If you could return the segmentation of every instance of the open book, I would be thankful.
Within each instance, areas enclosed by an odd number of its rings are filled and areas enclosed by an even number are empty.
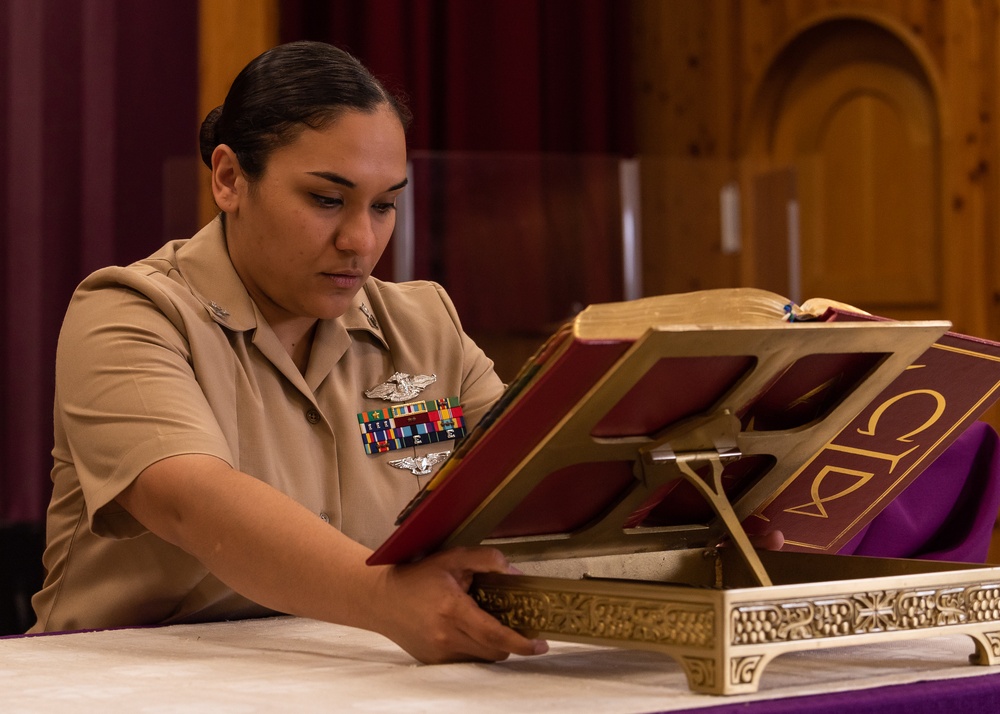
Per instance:
[[[781,529],[788,550],[837,552],[1000,396],[1000,344],[945,332],[948,322],[888,322],[832,301],[810,301],[799,307],[772,292],[730,288],[590,306],[553,335],[521,371],[498,402],[400,516],[397,529],[368,561],[377,564],[412,561],[442,547],[488,543],[501,547],[512,560],[702,546],[729,537]]]

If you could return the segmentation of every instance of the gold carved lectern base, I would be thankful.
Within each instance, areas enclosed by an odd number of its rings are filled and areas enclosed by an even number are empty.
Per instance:
[[[1000,568],[964,564],[773,552],[759,554],[775,584],[760,588],[732,547],[518,564],[529,575],[479,575],[471,591],[481,606],[509,626],[526,633],[552,639],[653,650],[672,656],[683,668],[692,691],[725,695],[756,692],[766,665],[776,656],[795,651],[956,634],[968,634],[975,642],[974,664],[1000,664]]]

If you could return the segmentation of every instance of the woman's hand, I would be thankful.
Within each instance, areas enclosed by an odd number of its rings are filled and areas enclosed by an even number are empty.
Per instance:
[[[427,663],[466,660],[498,661],[512,654],[529,655],[548,651],[545,642],[524,638],[479,608],[468,592],[476,572],[512,572],[501,552],[491,548],[473,548],[444,551],[415,564],[400,566],[368,566],[365,561],[371,552],[275,489],[207,455],[180,455],[152,464],[118,498],[118,502],[153,533],[194,555],[222,581],[251,600],[276,611],[368,629],[385,635],[419,660]]]
[[[753,546],[758,549],[775,551],[781,549],[784,544],[784,534],[780,531],[772,531],[751,537],[750,540]]]
[[[505,659],[511,654],[526,655],[542,654],[548,650],[547,642],[527,638],[502,624],[479,607],[468,593],[474,574],[489,572],[508,573],[513,572],[501,553],[492,548],[457,548],[435,554],[418,563],[385,568],[377,608],[381,614],[381,623],[374,628],[394,641],[415,658],[426,663],[441,663],[468,660],[497,661]]]

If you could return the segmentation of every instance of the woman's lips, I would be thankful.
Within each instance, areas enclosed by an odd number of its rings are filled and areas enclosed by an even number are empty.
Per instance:
[[[352,288],[357,286],[361,278],[360,274],[347,272],[349,273],[323,273],[324,276],[336,286],[342,288]]]

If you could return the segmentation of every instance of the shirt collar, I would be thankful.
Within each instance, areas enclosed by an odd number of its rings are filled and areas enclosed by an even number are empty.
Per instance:
[[[176,258],[178,270],[197,300],[202,303],[211,319],[230,330],[237,331],[251,330],[257,327],[257,318],[252,299],[244,286],[229,257],[221,218],[217,217],[177,250]]]

